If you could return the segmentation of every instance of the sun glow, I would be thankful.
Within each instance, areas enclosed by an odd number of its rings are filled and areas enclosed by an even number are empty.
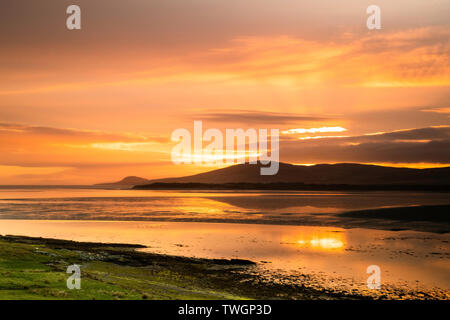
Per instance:
[[[295,247],[306,250],[334,252],[337,253],[344,251],[347,242],[345,237],[346,233],[343,231],[338,231],[331,229],[321,232],[313,231],[315,232],[306,232],[299,234],[293,234],[288,237],[283,238],[283,243],[295,245]]]
[[[220,163],[223,161],[229,161],[233,162],[235,160],[243,162],[245,159],[258,158],[262,156],[262,152],[237,151],[223,150],[215,150],[218,152],[214,153],[208,152],[210,150],[204,150],[207,152],[197,153],[174,153],[179,160],[184,163],[203,163],[207,164]]]
[[[326,251],[340,252],[340,251],[344,250],[346,243],[344,234],[341,232],[326,232],[319,234],[316,233],[308,235],[303,235],[295,241],[296,245],[301,247],[313,250]]]
[[[313,133],[317,133],[336,132],[342,132],[347,131],[347,129],[342,127],[337,126],[335,127],[329,127],[311,128],[307,129],[305,128],[299,128],[282,131],[283,134],[296,134]]]
[[[307,136],[305,137],[300,137],[299,140],[309,140],[320,139],[337,138],[346,138],[350,136]]]

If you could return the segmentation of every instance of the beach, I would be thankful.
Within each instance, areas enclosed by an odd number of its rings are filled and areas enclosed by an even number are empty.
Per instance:
[[[253,272],[254,263],[247,260],[227,259],[197,259],[138,252],[134,249],[141,247],[135,245],[87,243],[50,239],[9,236],[0,238],[0,272],[2,276],[0,282],[0,299],[95,299],[125,299],[142,300],[151,299],[162,300],[185,299],[189,300],[228,299],[238,300],[247,299],[348,299],[362,298],[355,295],[344,295],[305,287],[301,285],[278,283],[264,279]],[[66,269],[69,262],[81,267],[81,279],[79,288],[68,289]]]
[[[0,235],[42,238],[33,240],[33,245],[48,246],[48,239],[95,243],[111,243],[131,245],[136,254],[148,254],[153,257],[169,256],[175,259],[189,259],[251,261],[252,265],[238,268],[240,273],[258,278],[258,283],[275,284],[283,286],[263,298],[277,299],[279,293],[286,299],[328,298],[389,299],[448,299],[450,263],[449,241],[446,194],[387,192],[232,192],[190,192],[86,189],[82,188],[43,188],[1,189],[0,212]],[[381,290],[369,290],[367,286],[367,266],[378,265],[381,271]],[[223,296],[232,295],[244,298],[262,298],[254,293],[228,292],[225,285]],[[292,287],[302,287],[298,294],[291,291]],[[86,268],[86,261],[74,259]],[[20,238],[14,238],[14,243],[21,243]],[[91,255],[91,248],[87,246],[86,253]],[[1,241],[12,242],[12,237]],[[59,258],[59,269],[64,268]],[[85,293],[84,298],[95,297]],[[67,268],[70,262],[64,259]],[[214,283],[216,275],[210,279]]]
[[[287,276],[279,273],[261,274],[257,269],[257,264],[249,260],[235,259],[209,259],[189,258],[135,251],[140,245],[106,243],[78,242],[52,239],[11,236],[1,236],[0,241],[0,272],[3,276],[0,281],[0,299],[95,299],[129,299],[138,300],[155,299],[159,300],[186,299],[190,300],[263,299],[337,300],[386,299],[448,299],[448,291],[405,290],[400,288],[384,288],[381,295],[375,296],[353,291],[349,292],[309,286],[307,282],[309,276],[305,274]],[[79,289],[68,289],[66,268],[68,264],[81,266],[81,280]]]

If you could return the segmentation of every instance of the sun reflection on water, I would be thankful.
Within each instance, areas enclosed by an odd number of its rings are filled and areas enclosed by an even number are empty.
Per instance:
[[[328,251],[343,251],[346,243],[344,234],[340,232],[338,233],[327,233],[322,234],[302,235],[302,237],[295,242],[299,246],[303,248],[307,248],[315,250]]]

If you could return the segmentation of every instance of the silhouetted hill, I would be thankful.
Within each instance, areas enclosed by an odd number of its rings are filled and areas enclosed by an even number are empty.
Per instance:
[[[332,191],[419,191],[442,192],[450,192],[450,185],[401,185],[393,184],[363,185],[341,184],[314,184],[292,183],[230,183],[218,184],[196,183],[170,183],[157,182],[149,184],[133,186],[133,189],[170,190],[285,190]]]
[[[135,176],[129,176],[117,182],[108,183],[104,183],[96,184],[96,186],[130,186],[141,185],[151,183],[151,181],[147,179]]]
[[[148,184],[155,183],[194,183],[215,184],[238,183],[294,183],[324,185],[442,185],[450,185],[450,167],[441,168],[419,169],[389,167],[348,163],[334,164],[322,164],[311,166],[294,165],[280,162],[278,174],[272,176],[268,175],[264,176],[260,174],[260,164],[240,164],[195,175],[176,178],[171,178],[150,180]]]

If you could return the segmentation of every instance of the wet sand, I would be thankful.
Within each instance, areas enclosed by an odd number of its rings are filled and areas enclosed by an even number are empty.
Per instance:
[[[355,294],[372,297],[405,298],[420,298],[420,294],[442,299],[447,297],[450,287],[448,275],[450,271],[449,235],[410,231],[388,231],[361,229],[344,229],[333,227],[319,227],[214,223],[152,222],[124,222],[76,221],[27,221],[1,220],[0,225],[0,234],[12,234],[81,241],[127,243],[145,245],[143,251],[178,256],[217,259],[245,259],[258,263],[254,272],[272,282],[299,283],[313,289],[321,290],[326,289],[336,293]],[[377,265],[381,268],[382,290],[368,290],[366,284],[366,268],[370,265]]]
[[[74,188],[0,188],[0,234],[8,234],[92,242],[126,243],[146,246],[143,251],[190,258],[227,259],[245,259],[257,262],[254,273],[270,282],[301,284],[314,289],[376,297],[400,298],[447,297],[450,286],[449,242],[448,194],[415,192],[237,192],[232,191],[192,192],[127,190],[105,190]],[[381,268],[382,290],[368,290],[366,284],[368,265],[377,265]]]
[[[369,228],[387,230],[411,230],[442,233],[450,232],[450,223],[447,213],[450,207],[447,193],[403,192],[326,192],[308,191],[296,192],[274,191],[184,191],[110,190],[71,188],[35,188],[0,188],[0,219],[60,220],[143,221],[213,222],[222,223],[324,226],[351,228]]]

